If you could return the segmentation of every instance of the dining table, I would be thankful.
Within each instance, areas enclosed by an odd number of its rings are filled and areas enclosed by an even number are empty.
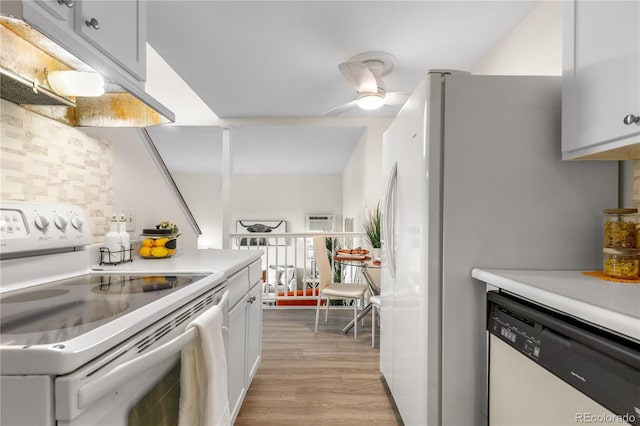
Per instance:
[[[378,282],[371,276],[370,272],[373,270],[379,270],[381,266],[380,260],[371,258],[369,255],[359,255],[338,253],[333,258],[334,262],[341,265],[353,267],[360,271],[368,287],[371,294],[376,296],[380,294],[380,287]],[[372,308],[372,305],[369,301],[364,308],[360,312],[357,316],[358,321],[370,312]],[[354,321],[353,319],[342,329],[345,334],[349,332],[354,325]]]

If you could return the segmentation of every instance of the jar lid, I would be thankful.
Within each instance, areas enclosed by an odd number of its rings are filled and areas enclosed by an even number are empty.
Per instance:
[[[143,229],[143,231],[142,235],[157,236],[171,236],[172,234],[172,230],[168,229]]]
[[[603,248],[603,253],[607,254],[618,255],[635,256],[640,255],[640,249],[621,249],[607,248]]]
[[[638,213],[638,209],[634,208],[618,208],[614,209],[606,209],[604,210],[604,214],[631,214]]]

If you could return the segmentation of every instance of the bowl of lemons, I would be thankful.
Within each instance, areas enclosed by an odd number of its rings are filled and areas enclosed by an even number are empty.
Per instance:
[[[141,241],[141,245],[138,251],[139,256],[146,259],[154,259],[167,258],[172,256],[176,253],[177,243],[177,236],[169,229],[144,229],[142,234],[140,235]]]

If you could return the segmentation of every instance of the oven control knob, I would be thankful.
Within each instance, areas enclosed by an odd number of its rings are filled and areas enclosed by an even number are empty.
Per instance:
[[[71,218],[71,224],[73,227],[74,228],[78,230],[81,230],[83,225],[83,220],[79,217],[75,216]]]
[[[68,223],[66,219],[64,217],[60,216],[56,216],[54,219],[54,223],[56,227],[62,231],[64,231]]]
[[[49,221],[45,216],[41,215],[37,215],[35,219],[35,225],[38,229],[42,231],[46,230],[49,225]]]

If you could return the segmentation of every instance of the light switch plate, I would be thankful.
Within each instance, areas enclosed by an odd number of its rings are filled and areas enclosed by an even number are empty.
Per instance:
[[[126,225],[126,231],[129,232],[134,232],[136,229],[136,211],[132,209],[122,209],[122,214],[124,214],[126,219],[127,224]]]

